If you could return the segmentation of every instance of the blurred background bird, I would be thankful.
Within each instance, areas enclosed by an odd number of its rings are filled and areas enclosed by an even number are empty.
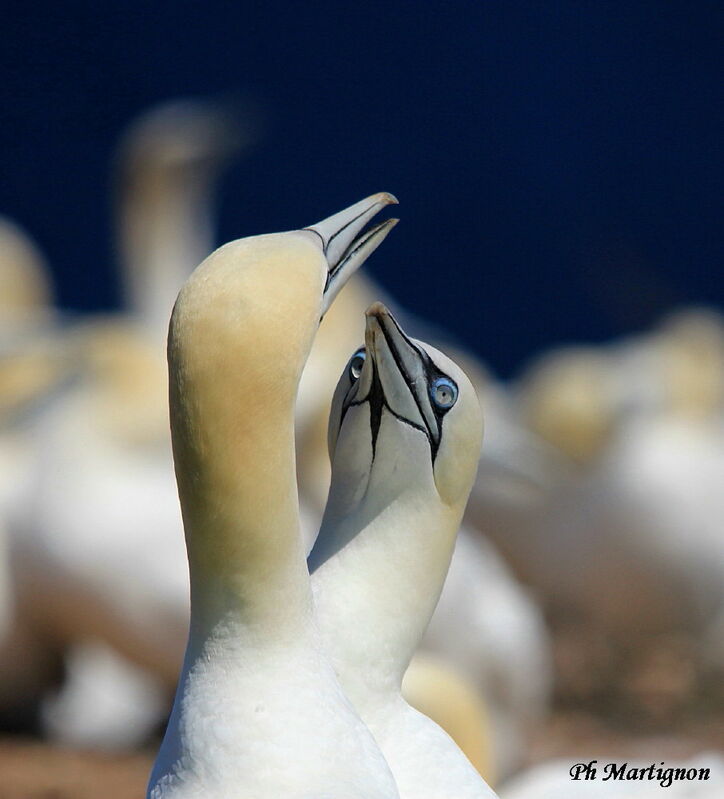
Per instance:
[[[136,121],[123,136],[117,157],[119,253],[128,302],[123,313],[74,320],[56,332],[73,375],[73,385],[49,399],[26,433],[36,454],[32,483],[26,488],[25,507],[14,519],[17,585],[33,584],[26,601],[17,600],[19,615],[29,603],[48,628],[49,647],[60,648],[68,673],[58,693],[43,697],[43,725],[60,740],[94,746],[126,745],[140,742],[163,718],[174,685],[186,635],[188,595],[185,555],[168,432],[166,370],[163,346],[165,326],[179,286],[213,245],[213,194],[215,178],[248,133],[219,105],[192,100],[163,104]]]

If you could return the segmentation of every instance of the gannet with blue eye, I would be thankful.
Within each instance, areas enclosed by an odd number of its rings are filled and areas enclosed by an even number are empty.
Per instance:
[[[224,245],[199,266],[180,293],[171,319],[168,348],[171,426],[176,473],[184,521],[191,582],[191,622],[185,660],[170,722],[150,780],[148,797],[228,797],[332,799],[386,799],[398,796],[392,775],[373,739],[344,695],[324,650],[314,618],[312,595],[300,533],[294,451],[294,409],[298,383],[321,316],[345,280],[380,243],[394,223],[391,219],[361,233],[368,220],[395,198],[379,193],[304,231],[246,238]]]
[[[327,441],[329,398],[335,389],[341,370],[364,335],[364,311],[376,299],[382,299],[405,329],[424,331],[412,334],[449,353],[470,378],[480,398],[488,432],[466,516],[483,504],[487,524],[478,528],[469,522],[461,526],[440,600],[405,679],[407,684],[430,692],[405,695],[410,704],[430,716],[454,738],[474,764],[482,762],[477,744],[466,750],[467,735],[457,735],[470,723],[472,702],[458,720],[453,714],[443,682],[425,679],[429,669],[417,656],[432,655],[440,667],[476,684],[483,695],[490,723],[481,717],[477,725],[488,729],[492,737],[490,748],[494,755],[494,769],[481,772],[486,780],[512,773],[527,760],[527,745],[547,710],[552,690],[548,638],[540,610],[481,532],[491,523],[504,528],[512,510],[524,511],[533,501],[542,501],[542,480],[555,480],[555,463],[519,425],[513,414],[513,400],[472,355],[458,348],[450,349],[437,343],[441,330],[425,332],[426,324],[386,301],[383,289],[360,270],[349,281],[322,322],[303,375],[297,400],[297,446],[299,483],[303,525],[310,550],[319,529],[331,478]]]
[[[335,390],[328,431],[333,476],[322,526],[309,560],[318,619],[328,651],[343,688],[374,735],[391,768],[403,799],[458,799],[492,797],[493,793],[448,735],[430,719],[410,707],[401,696],[402,678],[435,608],[448,569],[457,532],[476,471],[482,437],[482,417],[475,390],[463,372],[441,352],[408,338],[382,304],[376,302],[367,311],[365,346],[353,355]]]

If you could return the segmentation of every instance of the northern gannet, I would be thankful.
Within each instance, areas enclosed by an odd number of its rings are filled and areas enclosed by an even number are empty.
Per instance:
[[[328,430],[333,478],[321,530],[309,558],[317,615],[325,643],[343,688],[374,735],[395,776],[402,799],[493,797],[493,793],[448,735],[431,720],[409,706],[400,695],[403,676],[438,601],[478,462],[482,433],[482,418],[475,390],[463,372],[441,352],[408,338],[380,302],[367,310],[365,346],[353,355],[335,390]]]
[[[552,692],[550,642],[541,611],[486,538],[487,523],[505,525],[503,514],[540,498],[545,489],[541,482],[556,479],[550,456],[554,447],[546,449],[513,418],[511,397],[470,353],[443,347],[464,370],[477,390],[487,422],[486,442],[469,505],[486,509],[485,528],[467,518],[460,528],[449,571],[439,601],[421,645],[420,655],[476,683],[487,707],[494,767],[483,774],[486,778],[492,773],[504,778],[525,763],[531,738],[548,709]],[[361,270],[352,277],[322,322],[302,377],[297,404],[297,448],[301,511],[310,550],[321,521],[329,488],[330,470],[327,442],[329,402],[341,371],[364,334],[364,310],[381,297],[405,329],[427,326],[421,321],[389,304],[382,289]],[[418,654],[412,659],[410,681],[419,687],[410,704],[423,711],[445,707],[446,697],[431,695],[443,683],[424,680],[415,674]],[[464,739],[455,735],[469,723],[469,712],[458,720],[448,711],[431,716],[464,748]],[[482,762],[474,744],[467,754],[477,763]],[[419,337],[440,346],[426,334]],[[418,666],[427,672],[424,660]]]
[[[362,233],[363,226],[394,197],[379,193],[305,230],[240,239],[221,247],[198,267],[180,293],[172,314],[168,347],[171,425],[175,466],[185,528],[191,583],[191,621],[186,655],[169,725],[151,776],[148,797],[218,797],[366,799],[398,797],[392,776],[372,737],[343,694],[323,647],[314,618],[312,595],[300,533],[294,448],[294,405],[299,381],[320,318],[350,273],[378,246],[395,221],[383,222]]]

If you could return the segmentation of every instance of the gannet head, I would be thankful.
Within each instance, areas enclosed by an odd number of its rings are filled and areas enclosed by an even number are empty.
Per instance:
[[[561,348],[545,354],[530,367],[520,382],[520,405],[524,422],[535,434],[580,465],[594,464],[610,441],[615,428],[616,417],[616,372],[610,355],[596,348],[578,346]]]
[[[381,209],[397,200],[387,193],[373,195],[324,221],[303,230],[251,237],[230,242],[212,253],[193,273],[180,292],[170,322],[168,352],[171,383],[171,414],[175,452],[179,458],[183,441],[199,454],[209,449],[208,435],[215,430],[228,441],[238,437],[251,443],[258,438],[260,447],[269,437],[268,427],[290,421],[298,382],[322,314],[346,280],[380,244],[397,220],[387,220],[363,232],[364,225]]]
[[[7,327],[11,323],[15,323],[30,316],[38,316],[52,304],[52,291],[49,280],[47,263],[38,248],[25,232],[10,220],[0,216],[0,323]]]
[[[306,350],[318,322],[346,281],[380,244],[398,220],[388,219],[363,232],[366,223],[384,207],[398,201],[389,193],[378,193],[304,230],[256,236],[230,242],[216,250],[196,269],[179,294],[171,319],[170,340],[172,345],[183,339],[192,350],[202,346],[207,355],[216,350],[229,348],[234,351],[246,350],[245,369],[251,360],[260,362],[266,372],[284,372],[293,376],[297,372],[270,368],[273,364],[293,358],[297,349]]]
[[[123,186],[130,181],[142,181],[145,189],[150,191],[165,181],[171,185],[176,185],[178,176],[184,173],[201,176],[215,172],[244,142],[244,132],[230,110],[217,103],[187,99],[167,102],[154,107],[133,121],[123,135],[119,145],[116,168]]]
[[[365,345],[354,353],[337,385],[331,409],[328,440],[333,472],[330,500],[333,504],[366,501],[383,506],[410,492],[434,495],[443,506],[462,513],[475,476],[482,441],[482,415],[476,393],[470,381],[456,364],[433,347],[408,337],[383,304],[377,302],[366,311]]]

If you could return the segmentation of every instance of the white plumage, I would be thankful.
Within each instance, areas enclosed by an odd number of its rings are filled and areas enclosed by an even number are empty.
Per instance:
[[[451,796],[481,799],[495,795],[442,728],[407,704],[401,694],[403,676],[440,596],[479,456],[483,422],[473,386],[457,365],[437,351],[407,338],[384,306],[377,302],[368,309],[364,349],[353,356],[335,391],[328,428],[333,477],[323,523],[309,559],[318,619],[325,643],[343,688],[374,735],[393,771],[402,799],[444,799]]]
[[[344,797],[350,799],[393,799],[397,793],[392,776],[370,733],[355,714],[337,682],[314,622],[312,596],[300,535],[294,457],[294,406],[299,380],[329,291],[373,251],[395,222],[386,222],[360,234],[367,221],[394,197],[378,194],[304,231],[255,237],[227,244],[209,257],[194,273],[178,296],[169,333],[170,408],[175,467],[184,519],[191,583],[191,622],[184,664],[171,718],[148,785],[150,798],[251,796],[258,797]]]

